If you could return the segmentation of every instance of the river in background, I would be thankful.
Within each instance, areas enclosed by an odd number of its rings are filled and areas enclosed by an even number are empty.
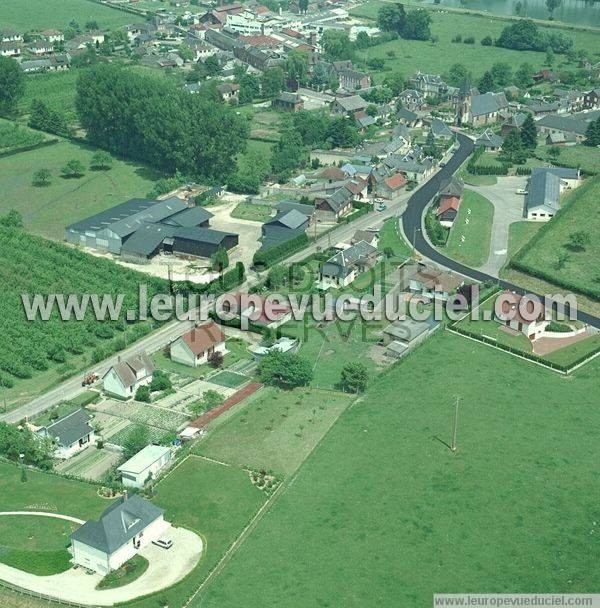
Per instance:
[[[587,2],[583,0],[562,0],[561,6],[554,10],[554,20],[573,24],[600,27],[600,2]],[[439,6],[445,6],[486,11],[501,15],[516,15],[515,8],[518,0],[440,0]],[[521,0],[522,10],[520,15],[538,19],[548,19],[549,15],[545,0]],[[422,0],[428,4],[435,4],[434,0]]]

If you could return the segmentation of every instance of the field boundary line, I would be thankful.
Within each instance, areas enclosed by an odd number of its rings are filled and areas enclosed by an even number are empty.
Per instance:
[[[351,408],[355,400],[352,400],[331,423],[319,440],[307,454],[290,477],[288,481],[284,480],[262,506],[215,566],[200,585],[183,605],[182,608],[189,608],[191,603],[207,586],[214,576],[219,574],[233,555],[242,545],[268,510],[294,483],[305,463],[308,459],[317,449],[330,432],[345,411]],[[202,605],[203,600],[201,598],[198,607]]]

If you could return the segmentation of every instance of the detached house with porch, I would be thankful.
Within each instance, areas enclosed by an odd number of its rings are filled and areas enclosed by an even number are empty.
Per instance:
[[[123,361],[119,361],[116,365],[112,366],[103,377],[103,387],[105,392],[114,395],[123,399],[127,399],[134,396],[138,388],[150,384],[152,380],[154,369],[153,363],[144,351]]]
[[[502,302],[501,311],[495,316],[498,322],[515,331],[523,334],[533,341],[542,336],[550,321],[545,319],[545,314],[542,310],[539,315],[532,319],[533,314],[527,314],[534,312],[534,303],[526,300],[522,303],[523,297],[519,294],[505,290],[503,296],[511,295],[511,301],[503,299]]]
[[[170,344],[170,356],[172,361],[193,367],[206,363],[215,352],[219,352],[224,355],[227,351],[225,345],[226,337],[220,326],[211,320],[187,332]]]
[[[375,265],[378,259],[378,248],[364,241],[359,241],[358,243],[338,253],[322,264],[319,272],[322,285],[336,287],[343,287],[349,284],[359,275]]]

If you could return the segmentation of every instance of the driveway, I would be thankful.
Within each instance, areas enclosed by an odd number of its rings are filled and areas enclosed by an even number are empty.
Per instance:
[[[230,214],[235,208],[239,201],[235,201],[206,208],[215,215],[210,221],[210,225],[213,229],[237,233],[239,237],[238,245],[234,250],[229,253],[230,265],[232,266],[239,261],[243,262],[247,269],[251,266],[254,253],[261,245],[258,239],[261,237],[262,222],[232,218]]]
[[[87,574],[83,568],[73,569],[53,576],[36,576],[0,563],[0,578],[12,584],[59,600],[93,606],[110,606],[156,592],[171,586],[186,576],[198,563],[203,547],[202,539],[194,533],[185,529],[170,527],[162,537],[173,539],[173,547],[167,551],[152,544],[139,551],[149,562],[149,567],[141,577],[129,584],[116,589],[96,590],[96,586],[103,577],[98,574]]]
[[[489,256],[487,261],[479,270],[497,278],[500,268],[504,265],[507,256],[508,234],[510,224],[523,219],[524,196],[516,194],[516,190],[525,188],[527,181],[526,176],[512,176],[510,177],[497,177],[497,184],[488,186],[469,186],[469,189],[473,190],[490,200],[494,207],[493,222]]]

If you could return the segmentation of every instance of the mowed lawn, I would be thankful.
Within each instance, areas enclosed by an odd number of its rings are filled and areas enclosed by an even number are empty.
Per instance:
[[[553,219],[541,228],[529,246],[522,250],[516,259],[533,273],[543,273],[551,281],[570,289],[585,289],[595,294],[596,298],[600,299],[600,269],[598,263],[600,256],[600,207],[597,203],[600,199],[600,175],[590,179],[578,188],[568,193],[561,202],[561,210]],[[569,243],[570,235],[577,232],[584,232],[589,240],[583,249],[572,248]],[[565,255],[565,263],[559,262],[559,255]]]
[[[352,397],[341,393],[308,389],[285,391],[273,388],[264,388],[258,398],[229,418],[226,423],[209,432],[208,438],[197,445],[195,452],[217,460],[255,469],[273,470],[277,474],[289,475],[294,472],[350,402]]]
[[[600,547],[597,541],[600,511],[594,487],[598,481],[596,428],[600,420],[596,391],[600,360],[591,363],[567,380],[551,372],[449,333],[438,334],[373,384],[361,402],[346,410],[288,487],[263,517],[250,536],[204,594],[191,603],[194,608],[264,607],[297,608],[308,606],[362,608],[389,606],[418,607],[431,605],[433,592],[591,592],[598,586]],[[456,454],[447,448],[452,436],[454,395],[461,396]]]
[[[64,239],[64,230],[67,225],[134,197],[145,197],[160,176],[155,172],[139,164],[114,160],[112,169],[107,171],[89,170],[90,163],[95,150],[87,146],[60,140],[57,144],[34,150],[20,153],[0,159],[0,215],[14,208],[20,212],[25,222],[26,228],[38,234],[57,240]],[[85,175],[77,179],[72,178],[66,179],[61,176],[60,170],[71,159],[81,160],[85,167]],[[33,175],[39,168],[48,168],[52,174],[51,183],[46,186],[32,186]]]
[[[0,516],[0,562],[18,569],[41,576],[55,574],[71,568],[69,561],[71,557],[66,548],[70,543],[69,535],[80,526],[73,522],[41,516],[15,516]]]
[[[476,192],[466,189],[463,194],[463,199],[460,206],[458,214],[453,224],[444,252],[448,256],[469,266],[477,268],[485,263],[489,256],[490,244],[494,210],[492,203],[486,198]]]
[[[230,215],[233,218],[255,221],[263,223],[271,219],[273,209],[271,205],[247,203],[239,203],[232,211]]]
[[[396,258],[403,259],[409,258],[412,254],[412,248],[405,240],[400,230],[399,223],[399,219],[393,218],[385,221],[379,232],[378,249],[382,252],[391,251]]]
[[[557,164],[581,169],[587,173],[594,175],[600,173],[600,148],[580,145],[574,146],[560,146],[556,148],[561,152],[556,159],[547,153],[552,146],[543,146],[537,149],[537,153],[547,160]]]
[[[430,11],[432,22],[431,29],[432,35],[440,37],[436,45],[428,41],[417,41],[400,39],[371,47],[359,54],[366,59],[376,57],[385,59],[385,70],[397,70],[407,77],[417,71],[447,74],[452,64],[461,63],[472,71],[475,77],[479,77],[494,64],[498,62],[506,62],[515,69],[524,62],[530,63],[536,70],[541,68],[545,61],[545,52],[518,51],[479,44],[487,34],[496,40],[501,32],[512,21],[466,13]],[[600,35],[592,31],[564,29],[539,28],[543,31],[555,32],[560,31],[573,39],[575,49],[585,49],[592,55],[598,47]],[[378,8],[384,4],[373,0],[351,10],[352,14],[376,19]],[[451,43],[452,38],[460,33],[464,39],[474,35],[476,44]],[[375,73],[375,81],[381,81],[385,76],[386,71]],[[387,51],[394,51],[395,57],[388,57]],[[568,68],[575,69],[577,63],[572,63]],[[563,57],[558,57],[557,64],[561,63]],[[409,9],[418,8],[410,5]]]
[[[29,0],[25,3],[21,0],[2,0],[2,26],[14,29],[22,33],[34,29],[59,28],[64,30],[72,20],[77,21],[82,29],[87,21],[96,21],[101,29],[114,29],[127,24],[143,22],[143,18],[139,16],[115,9],[87,0]]]

